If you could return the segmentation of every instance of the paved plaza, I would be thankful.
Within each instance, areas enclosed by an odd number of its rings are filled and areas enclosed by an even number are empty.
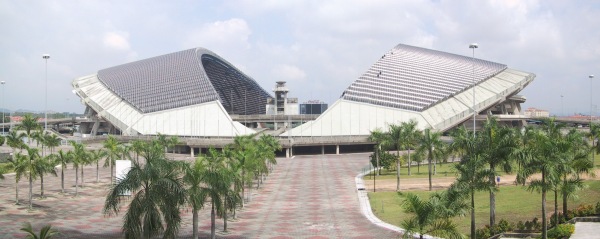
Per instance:
[[[264,182],[260,189],[251,189],[251,197],[245,208],[238,211],[237,218],[228,222],[228,232],[224,234],[222,218],[217,224],[217,237],[222,238],[398,238],[398,233],[372,225],[360,212],[354,178],[368,162],[368,154],[350,154],[348,155],[325,155],[297,156],[291,159],[280,158],[273,172]],[[24,222],[31,222],[36,230],[49,223],[63,234],[58,238],[122,238],[121,229],[123,212],[116,216],[105,216],[102,212],[110,171],[105,168],[100,167],[100,182],[96,183],[95,165],[85,167],[85,185],[80,189],[80,197],[73,197],[75,177],[73,169],[69,168],[65,171],[65,194],[60,194],[60,169],[59,177],[45,176],[45,199],[39,199],[40,187],[39,179],[34,182],[34,210],[28,213],[28,180],[23,178],[19,184],[20,190],[19,195],[20,205],[15,205],[14,175],[7,175],[5,179],[0,181],[0,238],[23,238],[25,234],[19,231]],[[199,230],[202,238],[208,237],[210,232],[210,213],[205,209],[200,212]],[[180,233],[181,238],[191,237],[191,212],[188,208],[184,213]]]

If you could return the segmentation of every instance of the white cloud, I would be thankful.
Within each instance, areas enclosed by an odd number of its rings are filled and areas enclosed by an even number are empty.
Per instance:
[[[108,32],[104,34],[103,41],[104,46],[111,49],[122,50],[130,50],[130,45],[128,40],[129,34],[126,32]]]
[[[306,78],[306,73],[302,70],[296,66],[293,65],[281,64],[279,65],[278,65],[271,71],[274,79],[280,80],[285,80],[304,81]]]
[[[247,49],[251,46],[248,40],[252,32],[245,19],[233,18],[225,21],[217,21],[204,24],[200,27],[192,32],[185,43],[186,47],[191,48],[200,46],[212,49],[225,49],[229,48],[240,49]]]

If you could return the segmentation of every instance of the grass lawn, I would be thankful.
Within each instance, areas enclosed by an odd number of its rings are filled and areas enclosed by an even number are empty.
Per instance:
[[[527,191],[525,187],[519,186],[501,186],[496,198],[496,223],[501,219],[516,223],[520,220],[524,222],[535,217],[541,218],[541,193]],[[368,193],[372,210],[377,217],[386,222],[395,225],[400,225],[401,221],[412,216],[403,212],[400,206],[404,198],[403,194],[408,192],[413,193],[423,198],[427,198],[430,192],[426,191],[406,191],[402,193],[392,192],[384,192]],[[587,188],[578,192],[578,198],[569,200],[569,208],[572,209],[582,204],[591,204],[595,205],[600,199],[600,181],[594,180],[585,182]],[[485,192],[478,192],[475,196],[476,220],[476,227],[479,228],[489,223],[489,193]],[[454,220],[458,225],[461,232],[467,236],[470,232],[470,213],[463,217],[458,217]],[[551,191],[547,196],[547,209],[548,215],[552,214],[554,209],[554,195]],[[562,201],[560,195],[559,196],[559,213],[562,209]]]
[[[419,178],[428,178],[428,167],[426,163],[419,166],[418,168],[416,164],[411,167],[411,174],[412,175],[408,176],[408,169],[406,165],[402,166],[400,172],[401,178],[412,178],[410,177]],[[433,178],[440,177],[446,177],[455,175],[455,170],[452,162],[447,162],[449,163],[437,164],[436,169],[437,174],[432,176]],[[381,169],[381,175],[377,176],[377,179],[385,180],[386,179],[396,179],[396,170],[391,170]],[[365,179],[373,175],[370,173],[365,175]],[[457,163],[458,161],[454,162]],[[433,171],[433,164],[432,169]]]

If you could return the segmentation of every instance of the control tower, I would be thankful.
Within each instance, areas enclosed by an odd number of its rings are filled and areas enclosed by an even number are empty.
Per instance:
[[[271,98],[267,98],[266,111],[266,115],[299,115],[298,106],[298,98],[288,98],[287,95],[289,91],[285,84],[285,81],[277,81],[275,87],[273,91],[275,94],[275,99]]]

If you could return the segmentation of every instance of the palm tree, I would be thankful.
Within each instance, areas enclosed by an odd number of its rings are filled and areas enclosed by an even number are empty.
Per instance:
[[[462,159],[460,163],[454,165],[458,175],[456,183],[452,186],[467,192],[470,196],[471,202],[470,206],[471,212],[471,238],[475,238],[475,202],[474,195],[476,191],[487,190],[494,191],[494,187],[486,180],[490,174],[494,172],[484,166],[486,162],[480,153],[475,152],[468,154]],[[476,142],[473,146],[477,146]]]
[[[39,129],[41,129],[41,127],[38,123],[39,117],[34,117],[30,114],[26,114],[21,122],[21,125],[17,126],[18,131],[19,130],[24,130],[26,136],[28,140],[28,146],[29,144],[30,146],[33,135],[32,136],[32,131]]]
[[[110,184],[114,184],[114,171],[113,167],[115,163],[115,162],[120,156],[120,144],[113,135],[109,135],[107,140],[104,141],[103,146],[105,150],[107,156],[103,167],[105,167],[109,166],[110,168]]]
[[[50,174],[56,176],[57,176],[57,174],[55,166],[53,160],[52,161],[53,156],[45,156],[41,157],[37,157],[37,158],[34,163],[35,170],[37,171],[37,174],[40,178],[40,186],[41,190],[40,197],[44,199],[44,175],[46,174]]]
[[[587,144],[584,139],[584,135],[575,129],[571,129],[564,138],[565,142],[564,147],[565,145],[564,163],[559,165],[559,174],[562,179],[559,190],[562,194],[563,206],[563,215],[567,216],[568,206],[568,197],[572,196],[579,189],[583,188],[583,184],[579,174],[585,173],[594,176],[593,167],[594,169],[593,161],[587,157]],[[557,211],[557,197],[555,194],[555,215],[558,216]]]
[[[215,218],[217,214],[223,215],[224,211],[226,211],[224,203],[225,199],[225,195],[231,194],[231,186],[234,182],[227,158],[217,151],[211,148],[206,155],[198,158],[194,165],[194,169],[201,179],[201,183],[198,188],[199,200],[204,201],[210,197],[211,207],[211,238],[215,239]]]
[[[397,182],[396,187],[396,191],[400,191],[400,179],[401,163],[400,150],[402,149],[403,137],[404,133],[402,132],[403,128],[399,125],[393,125],[393,124],[389,126],[387,141],[389,139],[389,143],[385,143],[396,148],[396,176]]]
[[[265,150],[262,150],[265,154],[262,156],[266,157],[266,160],[270,167],[277,164],[277,162],[275,158],[275,152],[281,150],[281,146],[276,138],[271,135],[266,134],[262,134],[264,135],[261,135],[258,141],[260,145],[260,147],[264,149]]]
[[[428,161],[429,191],[432,191],[432,162],[436,157],[434,150],[436,148],[441,148],[443,143],[440,138],[441,134],[438,132],[431,132],[431,129],[428,128],[424,130],[422,135],[419,140],[419,145],[418,150],[425,153],[427,156]]]
[[[495,185],[496,169],[498,166],[504,173],[512,173],[512,169],[513,161],[511,156],[516,149],[517,145],[516,137],[512,128],[504,127],[500,127],[495,117],[490,117],[484,124],[481,134],[482,143],[480,146],[483,150],[483,158],[491,171],[491,172],[488,176],[489,185]],[[489,193],[490,203],[490,226],[495,226],[495,197],[496,187],[490,187]]]
[[[59,234],[60,233],[56,230],[54,228],[53,230],[51,225],[47,225],[43,227],[42,228],[38,234],[35,233],[30,223],[28,222],[24,224],[24,225],[20,230],[25,232],[29,234],[25,237],[28,239],[50,239]]]
[[[110,189],[104,205],[104,214],[118,214],[121,208],[121,196],[127,193],[134,195],[125,213],[123,229],[126,238],[150,238],[162,234],[167,238],[176,238],[181,220],[180,213],[180,208],[186,200],[186,191],[181,177],[185,167],[185,163],[180,161],[167,160],[162,147],[159,143],[153,142],[143,151],[141,156],[145,159],[145,165],[132,160],[132,166],[124,178],[120,178]]]
[[[19,205],[19,189],[18,184],[21,178],[27,173],[28,167],[28,158],[26,155],[18,154],[13,154],[12,159],[8,159],[11,163],[11,167],[15,173],[15,204]]]
[[[421,198],[413,194],[408,193],[402,206],[405,212],[413,214],[415,216],[401,222],[401,226],[405,229],[404,238],[412,238],[415,234],[419,234],[419,238],[423,239],[425,234],[429,234],[434,236],[452,239],[455,238],[463,238],[456,226],[450,218],[454,215],[448,213],[450,210],[446,207],[448,200],[444,200],[444,196],[434,195],[427,201],[422,200]]]
[[[528,137],[529,142],[521,155],[526,157],[522,160],[524,164],[517,176],[517,182],[524,183],[532,175],[536,173],[541,173],[541,178],[532,179],[527,189],[531,191],[541,191],[542,195],[542,238],[547,239],[546,197],[547,191],[551,189],[559,177],[558,172],[559,167],[562,162],[561,158],[563,141],[556,136],[561,135],[553,123],[543,130],[537,129],[530,130]]]
[[[52,154],[55,160],[61,167],[61,193],[65,194],[64,193],[64,170],[67,166],[67,164],[71,162],[72,154],[62,151],[64,150],[60,150],[56,153],[58,154]]]
[[[32,191],[33,185],[33,180],[38,177],[37,172],[38,172],[35,167],[35,163],[40,156],[37,148],[30,148],[26,146],[25,145],[28,155],[26,156],[28,160],[26,161],[28,162],[27,166],[27,170],[29,173],[29,178],[28,176],[29,182],[29,210],[32,210],[32,199],[33,195]],[[20,156],[16,155],[18,156],[16,157],[22,157]]]
[[[78,196],[79,180],[79,167],[83,168],[83,165],[85,165],[88,157],[88,154],[83,144],[72,141],[71,142],[72,147],[73,145],[73,150],[69,152],[72,153],[71,160],[72,160],[73,168],[75,168],[76,172],[75,174],[76,178],[75,186],[76,188],[76,192],[75,196]]]
[[[54,153],[54,149],[60,145],[61,141],[61,140],[57,135],[49,133],[46,133],[44,136],[44,141],[43,141],[50,150],[51,155],[52,154]]]
[[[412,163],[411,158],[411,149],[414,147],[417,140],[419,138],[420,132],[417,128],[417,123],[415,120],[411,120],[408,122],[402,122],[401,124],[403,136],[403,145],[408,151],[408,174],[410,177],[411,173],[411,167]]]
[[[236,136],[232,145],[228,147],[232,150],[228,152],[230,158],[234,159],[234,162],[231,162],[232,166],[238,170],[234,171],[239,171],[240,175],[241,187],[241,192],[243,198],[245,195],[245,187],[247,184],[251,184],[251,176],[250,172],[254,172],[256,168],[256,163],[255,163],[258,159],[258,150],[256,146],[255,140],[250,136]],[[244,207],[244,203],[242,200],[242,207]]]
[[[145,147],[147,147],[147,143],[145,141],[139,140],[134,140],[131,144],[131,152],[132,150],[135,154],[135,160],[138,161],[139,161],[139,157],[140,153],[144,150]]]
[[[376,129],[370,133],[368,140],[375,143],[374,148],[376,160],[376,164],[375,167],[380,170],[377,170],[377,175],[380,175],[381,170],[380,167],[380,156],[382,148],[382,144],[387,141],[386,140],[387,134],[383,132],[380,129]]]
[[[100,182],[99,181],[99,164],[100,160],[106,156],[106,152],[102,150],[98,149],[100,150],[92,150],[88,152],[89,162],[91,163],[95,163],[96,165],[96,183]]]

